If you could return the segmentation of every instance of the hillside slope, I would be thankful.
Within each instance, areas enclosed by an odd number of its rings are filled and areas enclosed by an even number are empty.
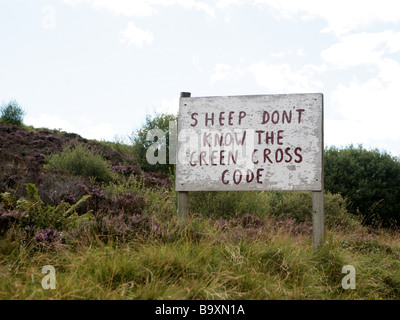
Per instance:
[[[80,144],[101,154],[104,159],[109,162],[114,172],[124,175],[135,174],[139,179],[143,178],[147,183],[155,185],[168,183],[168,176],[155,173],[149,173],[143,172],[139,166],[135,165],[135,161],[132,155],[111,148],[111,144],[102,143],[95,140],[90,140],[83,138],[77,134],[45,129],[27,129],[23,127],[7,125],[0,123],[0,193],[5,192],[11,192],[17,195],[26,195],[25,190],[25,184],[30,183],[35,184],[38,188],[44,200],[50,203],[55,204],[63,199],[59,197],[51,200],[48,193],[54,192],[58,188],[71,192],[68,188],[70,184],[85,183],[89,183],[88,179],[81,177],[74,177],[63,172],[49,171],[45,169],[44,165],[52,154],[62,152],[63,148]],[[62,186],[56,181],[63,181]]]
[[[363,226],[346,211],[346,202],[338,195],[325,193],[326,230],[326,242],[316,253],[312,247],[311,194],[304,192],[205,192],[191,193],[191,218],[185,222],[176,218],[176,194],[167,176],[143,172],[130,155],[115,148],[110,144],[86,140],[77,135],[47,130],[27,129],[0,124],[0,299],[268,299],[400,299],[400,232]],[[108,161],[115,174],[114,180],[108,183],[100,183],[90,178],[57,170],[49,170],[44,167],[52,153],[61,153],[64,146],[81,144],[100,153]],[[41,287],[42,269],[47,264],[55,267],[57,278],[57,290],[45,290]],[[343,266],[354,266],[356,273],[356,290],[342,287]]]

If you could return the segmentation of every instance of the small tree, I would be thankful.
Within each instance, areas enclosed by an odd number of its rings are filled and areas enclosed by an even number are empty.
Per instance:
[[[1,108],[0,107],[1,116],[0,120],[4,123],[17,126],[21,125],[23,121],[23,117],[24,117],[26,113],[22,107],[20,106],[16,100],[10,100],[7,104],[3,104]]]
[[[177,116],[170,114],[157,114],[153,117],[147,115],[145,124],[140,129],[133,133],[130,139],[133,144],[134,153],[137,163],[137,164],[141,166],[143,170],[151,172],[157,172],[169,174],[170,170],[174,171],[174,165],[169,163],[169,121],[177,121]],[[149,164],[146,158],[146,154],[147,150],[155,141],[147,141],[147,133],[153,129],[159,129],[165,132],[166,136],[166,155],[167,159],[166,164]]]

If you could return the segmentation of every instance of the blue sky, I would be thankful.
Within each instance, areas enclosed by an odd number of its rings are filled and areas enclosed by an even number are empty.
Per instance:
[[[11,98],[16,100],[26,109],[25,123],[39,127],[58,128],[79,134],[87,138],[111,140],[125,137],[143,124],[146,114],[157,112],[177,112],[180,91],[189,91],[194,96],[213,96],[323,92],[325,106],[325,144],[341,147],[353,143],[388,151],[395,156],[400,156],[400,15],[398,1],[388,0],[317,1],[313,0],[222,0],[216,1],[180,0],[0,0],[0,102],[8,102]]]

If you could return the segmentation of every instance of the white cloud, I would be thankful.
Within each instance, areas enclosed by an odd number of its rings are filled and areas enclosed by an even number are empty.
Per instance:
[[[226,9],[227,7],[234,6],[238,6],[242,5],[245,1],[241,0],[219,0],[216,5],[217,8],[220,9]]]
[[[323,71],[325,67],[319,67],[310,65],[306,65],[298,70],[293,70],[289,64],[270,65],[263,61],[262,62],[251,65],[248,71],[252,72],[258,85],[265,87],[268,91],[276,93],[313,92],[318,92],[324,85],[317,79],[317,74]]]
[[[68,121],[63,119],[56,115],[51,115],[46,113],[42,113],[39,117],[28,117],[23,121],[27,124],[37,128],[60,129],[64,131],[72,133],[76,133],[87,139],[105,140],[112,141],[115,135],[115,131],[110,123],[95,123],[91,120],[82,118],[77,123],[73,124]]]
[[[351,144],[356,145],[361,144],[366,148],[375,148],[378,146],[383,151],[387,151],[394,155],[400,155],[400,139],[395,137],[382,135],[379,127],[372,123],[367,123],[361,119],[357,121],[352,120],[324,119],[324,142],[325,146],[335,146],[341,148],[345,147]]]
[[[339,84],[332,94],[330,99],[332,109],[338,112],[341,118],[340,120],[327,120],[327,129],[332,128],[332,132],[327,131],[327,136],[335,137],[336,141],[363,141],[370,145],[378,144],[382,146],[382,141],[400,141],[400,132],[397,119],[400,119],[400,108],[397,108],[396,101],[400,101],[400,63],[388,55],[400,51],[400,32],[388,31],[373,33],[359,33],[341,37],[339,42],[333,45],[321,53],[323,59],[335,68],[348,69],[361,66],[370,72],[370,77],[362,80],[353,80],[349,85]],[[393,149],[393,142],[390,149],[399,151],[400,148]]]
[[[349,86],[339,85],[333,93],[330,100],[330,107],[339,112],[341,119],[326,119],[326,136],[331,138],[327,142],[331,144],[340,145],[363,142],[367,146],[372,147],[378,145],[383,146],[393,154],[400,154],[400,132],[398,122],[400,115],[400,109],[397,104],[400,99],[400,64],[394,60],[388,59],[384,59],[379,62],[379,71],[376,77],[363,82],[353,81]]]
[[[234,6],[248,5],[265,6],[272,9],[277,18],[292,19],[298,16],[303,20],[319,18],[324,19],[328,25],[322,32],[332,32],[338,35],[347,33],[372,24],[376,22],[393,23],[400,21],[400,10],[398,10],[398,0],[382,0],[378,1],[374,0],[331,0],[327,1],[313,0],[256,0],[252,1],[248,0],[219,0],[214,5],[200,0],[63,0],[63,2],[71,6],[76,6],[81,3],[88,3],[97,9],[106,9],[117,15],[123,15],[131,17],[135,17],[152,16],[158,13],[158,9],[162,7],[174,6],[179,6],[188,9],[193,9],[204,12],[207,16],[214,17],[216,9],[220,10],[224,10]]]
[[[174,114],[178,114],[179,108],[179,98],[173,98],[171,99],[162,99],[161,104],[162,105],[158,108],[156,110],[157,113]]]
[[[81,3],[88,3],[96,9],[105,9],[110,11],[115,14],[120,15],[140,17],[143,16],[150,16],[156,14],[157,12],[151,1],[145,0],[136,0],[132,1],[128,0],[63,0],[65,3],[74,7]]]
[[[190,9],[193,8],[199,11],[202,11],[211,17],[214,16],[214,9],[210,6],[207,4],[203,2],[191,0],[168,0],[173,4],[177,4],[182,6],[186,9]],[[160,3],[164,3],[166,1],[164,0],[160,0]]]
[[[301,57],[305,56],[305,53],[303,49],[298,49],[297,51],[296,49],[296,54]]]
[[[181,6],[186,9],[195,9],[203,12],[210,16],[214,15],[214,12],[212,8],[204,2],[192,0],[62,0],[68,5],[75,6],[79,3],[87,2],[97,9],[106,9],[117,15],[123,15],[132,17],[151,16],[158,12],[157,7],[165,7],[175,5]]]
[[[400,155],[400,139],[395,136],[388,136],[381,132],[380,127],[375,124],[377,123],[368,123],[361,119],[357,121],[351,120],[325,119],[324,122],[324,142],[325,146],[335,146],[341,148],[345,147],[351,144],[356,145],[361,144],[366,148],[376,148],[378,145],[380,150],[389,152],[393,155]]]
[[[204,73],[204,69],[201,67],[200,60],[198,56],[193,56],[192,58],[192,62],[196,69],[202,74]]]
[[[377,76],[383,83],[388,84],[391,86],[396,85],[400,85],[400,63],[392,59],[387,58],[383,58],[376,64],[378,72],[377,71]],[[400,86],[397,87],[400,88]]]
[[[311,92],[319,92],[323,87],[323,83],[319,80],[319,76],[326,68],[325,66],[305,65],[299,69],[295,70],[288,64],[268,64],[264,61],[246,66],[235,66],[237,67],[222,63],[216,64],[213,71],[210,76],[210,83],[213,84],[218,81],[237,80],[244,75],[251,74],[255,79],[256,83],[260,86],[265,88],[269,91],[275,93]],[[297,50],[295,54],[299,54]]]
[[[217,81],[224,80],[228,78],[231,74],[232,70],[232,67],[226,64],[216,64],[215,69],[212,75],[211,76],[211,84],[215,83]]]
[[[282,58],[289,55],[296,55],[300,57],[304,57],[305,55],[305,53],[303,49],[300,48],[294,51],[295,50],[292,50],[282,51],[274,53],[271,53],[270,56],[276,58]]]
[[[88,139],[104,140],[111,141],[114,139],[115,135],[115,131],[113,127],[110,123],[93,123],[92,119],[81,118],[79,121],[80,127],[78,132],[77,133]]]
[[[122,33],[122,37],[121,42],[125,43],[129,45],[133,44],[138,47],[142,47],[144,43],[151,44],[153,41],[153,34],[149,31],[143,30],[135,26],[133,22],[129,22],[127,28],[120,33]]]
[[[351,143],[356,144],[361,142],[367,147],[373,147],[379,145],[394,154],[400,154],[400,132],[398,122],[400,115],[400,110],[395,103],[400,100],[400,63],[392,59],[389,54],[400,52],[400,33],[388,30],[383,32],[368,33],[364,32],[341,36],[339,42],[333,45],[321,53],[322,59],[336,69],[351,70],[356,67],[362,67],[369,72],[369,78],[359,77],[348,84],[339,84],[331,95],[328,104],[331,109],[337,112],[339,119],[325,119],[325,128],[326,144],[331,145],[344,146]]]
[[[288,53],[284,51],[280,51],[282,52],[271,53],[270,56],[274,58],[282,58]]]
[[[386,85],[377,79],[372,79],[364,83],[353,82],[350,86],[346,87],[340,84],[332,95],[332,102],[336,110],[339,111],[344,119],[364,123],[366,128],[365,136],[369,137],[384,138],[400,138],[400,132],[398,122],[400,115],[400,108],[397,107],[396,102],[400,100],[400,93],[398,88],[400,87],[400,79],[392,82],[388,85]],[[396,67],[400,70],[400,65]]]
[[[239,67],[233,67],[227,64],[220,63],[216,64],[210,78],[210,83],[213,84],[218,81],[227,80],[236,80],[245,73],[245,72],[246,71]]]
[[[285,19],[292,19],[297,16],[304,20],[308,19],[321,18],[328,22],[328,27],[323,30],[325,32],[332,32],[338,35],[347,33],[362,27],[365,27],[375,22],[392,23],[400,21],[400,10],[398,10],[398,0],[382,0],[378,1],[374,0],[331,0],[327,1],[313,0],[305,0],[301,1],[295,0],[254,0],[257,5],[266,5],[273,9],[277,17]]]
[[[63,0],[63,2],[73,7],[75,7],[81,2],[83,1],[81,0]]]
[[[393,53],[400,51],[400,32],[394,32],[389,30],[384,32],[374,33],[358,33],[342,37],[339,42],[333,45],[321,53],[322,58],[336,67],[343,68],[353,67],[365,64],[379,64],[384,54]]]
[[[116,14],[120,15],[133,16],[149,16],[153,15],[158,11],[153,7],[149,1],[143,0],[136,0],[132,1],[124,0],[90,0],[91,4],[96,8],[105,8]]]
[[[42,8],[42,14],[41,27],[46,30],[52,30],[56,28],[56,11],[54,6],[52,5],[44,5]]]
[[[46,113],[42,113],[39,117],[35,118],[31,117],[27,117],[24,122],[28,125],[34,126],[34,127],[38,128],[59,129],[69,132],[75,132],[76,130],[75,126],[70,123],[67,121],[55,115],[51,115]]]

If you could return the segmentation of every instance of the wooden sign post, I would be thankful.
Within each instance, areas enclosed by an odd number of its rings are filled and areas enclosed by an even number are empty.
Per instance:
[[[179,219],[183,220],[187,219],[187,218],[189,214],[189,195],[188,191],[178,191],[177,211],[178,217]],[[191,93],[185,92],[181,92],[180,98],[186,98],[191,96]]]
[[[178,194],[178,217],[184,219],[188,216],[189,198],[188,191],[240,191],[257,190],[261,191],[278,190],[307,190],[313,192],[313,246],[316,250],[324,242],[323,178],[323,95],[319,93],[307,94],[265,95],[214,97],[191,97],[190,93],[181,93],[178,123],[178,137],[176,179],[176,190]]]

